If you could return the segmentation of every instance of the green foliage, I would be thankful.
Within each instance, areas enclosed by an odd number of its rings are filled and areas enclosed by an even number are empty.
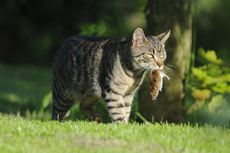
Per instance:
[[[191,67],[191,75],[189,79],[189,91],[186,93],[189,94],[190,92],[190,99],[188,99],[189,106],[188,107],[187,112],[193,121],[210,122],[214,124],[219,124],[230,125],[230,117],[226,117],[226,112],[230,111],[229,95],[230,93],[230,69],[226,66],[224,64],[221,59],[218,58],[214,50],[209,50],[205,52],[203,49],[198,49],[198,61],[203,64],[196,67]]]
[[[52,121],[29,120],[19,117],[0,114],[0,147],[1,153],[31,153],[29,152],[38,153],[43,153],[41,152],[50,153],[54,152],[57,153],[71,153],[75,152],[80,153],[94,153],[98,152],[103,153],[127,153],[131,152],[134,153],[161,153],[178,152],[189,153],[193,152],[212,153],[220,152],[225,153],[230,152],[229,144],[230,142],[230,130],[225,128],[221,128],[209,126],[199,127],[199,126],[167,124],[140,124],[134,123],[126,125],[127,124],[98,124],[94,122],[74,121],[68,121],[63,123]]]
[[[52,98],[52,91],[49,91],[47,94],[46,93],[42,99],[42,109],[44,110],[48,108],[49,108],[50,104],[51,106]]]
[[[222,60],[217,58],[217,56],[214,50],[209,50],[205,52],[205,50],[201,48],[198,50],[199,57],[200,56],[201,57],[208,62],[216,64],[222,64]]]
[[[86,24],[86,23],[84,24],[80,27],[81,31],[80,35],[95,36],[107,36],[109,35],[109,31],[108,26],[104,21],[100,21],[99,23]]]

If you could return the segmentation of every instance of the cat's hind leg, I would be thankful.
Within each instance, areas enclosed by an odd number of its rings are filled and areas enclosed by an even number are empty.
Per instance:
[[[80,110],[86,118],[87,118],[91,121],[94,121],[101,122],[102,120],[99,114],[98,114],[94,111],[94,107],[95,103],[99,100],[99,97],[93,94],[85,94],[83,97],[81,102],[80,103]]]
[[[73,103],[73,100],[70,95],[69,92],[66,91],[61,88],[60,89],[60,85],[56,84],[53,85],[53,89],[52,94],[53,94],[52,111],[52,116],[51,116],[53,120],[57,120],[61,121],[62,120],[67,116],[68,116],[68,113]]]

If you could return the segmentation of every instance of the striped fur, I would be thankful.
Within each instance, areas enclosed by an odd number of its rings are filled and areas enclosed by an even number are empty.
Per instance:
[[[83,114],[91,120],[96,120],[100,117],[94,112],[93,107],[96,102],[102,97],[106,103],[110,116],[114,122],[128,122],[133,98],[136,91],[140,85],[147,71],[161,69],[163,68],[163,64],[166,57],[166,53],[164,48],[164,44],[170,33],[165,33],[158,36],[153,36],[145,37],[143,30],[141,28],[137,28],[134,32],[131,40],[119,40],[99,38],[94,38],[74,36],[65,41],[59,50],[56,54],[53,67],[53,92],[52,115],[52,119],[61,120],[66,116],[73,102],[73,99],[76,95],[80,102],[80,109]]]

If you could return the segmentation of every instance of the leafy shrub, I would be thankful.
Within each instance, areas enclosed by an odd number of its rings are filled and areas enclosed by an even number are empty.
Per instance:
[[[202,49],[198,49],[198,62],[202,64],[191,68],[191,74],[189,77],[189,84],[187,94],[189,94],[187,100],[187,113],[190,121],[205,123],[217,124],[222,125],[230,125],[230,84],[230,68],[225,65],[222,60],[217,57],[216,52],[212,50],[205,51]]]

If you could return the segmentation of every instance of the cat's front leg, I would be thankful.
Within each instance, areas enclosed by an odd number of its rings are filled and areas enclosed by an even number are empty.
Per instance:
[[[130,115],[132,103],[134,95],[135,94],[130,94],[125,96],[124,96],[123,100],[125,105],[124,108],[125,110],[125,114],[127,115],[125,115],[127,122],[128,122]]]
[[[128,121],[126,117],[125,106],[125,104],[123,100],[123,96],[121,95],[116,94],[112,93],[107,93],[104,99],[106,103],[108,110],[109,114],[111,118],[114,122],[122,122],[127,123]]]

